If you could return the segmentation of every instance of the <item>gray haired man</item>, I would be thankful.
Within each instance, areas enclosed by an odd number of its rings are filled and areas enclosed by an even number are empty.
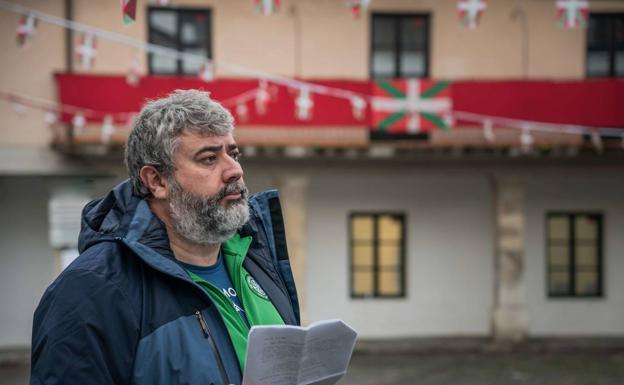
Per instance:
[[[203,92],[193,90],[179,91],[146,104],[137,119],[128,140],[126,162],[130,179],[115,187],[106,197],[89,203],[84,209],[79,244],[81,255],[47,289],[35,313],[33,329],[31,384],[239,384],[244,370],[247,336],[250,326],[268,324],[300,324],[296,291],[287,253],[279,198],[275,190],[248,196],[239,159],[240,151],[233,137],[233,118],[229,112]]]

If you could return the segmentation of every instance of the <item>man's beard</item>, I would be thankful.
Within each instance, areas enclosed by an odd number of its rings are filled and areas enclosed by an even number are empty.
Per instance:
[[[204,197],[195,195],[183,189],[173,176],[170,181],[170,192],[169,207],[174,229],[184,238],[196,244],[219,244],[231,238],[249,219],[249,210],[247,202],[248,190],[242,180],[229,184],[213,196]],[[225,196],[232,193],[241,193],[241,198],[225,207],[220,203]]]

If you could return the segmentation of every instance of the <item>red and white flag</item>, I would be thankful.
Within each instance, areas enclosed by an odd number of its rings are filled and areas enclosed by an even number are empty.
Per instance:
[[[268,84],[266,80],[260,80],[259,85],[256,91],[255,100],[255,106],[256,112],[260,115],[264,115],[267,111],[267,105],[271,98],[268,88]]]
[[[115,127],[113,121],[113,117],[110,115],[106,115],[103,120],[102,126],[101,129],[101,142],[104,144],[108,144],[111,142],[112,136],[115,130]]]
[[[140,61],[137,53],[132,59],[129,65],[128,70],[126,74],[126,83],[134,87],[138,87],[142,77],[145,75],[140,65]]]
[[[354,118],[359,121],[363,120],[365,117],[366,102],[362,97],[353,95],[350,99],[350,101]]]
[[[365,13],[372,0],[348,0],[346,1],[346,5],[351,11],[352,15],[356,18],[357,18],[364,13]]]
[[[79,63],[82,68],[88,70],[92,68],[97,54],[96,45],[96,37],[91,33],[86,32],[81,34],[78,44],[76,48],[76,55]]]
[[[312,108],[314,104],[311,98],[309,89],[305,87],[300,89],[299,94],[295,100],[296,110],[296,115],[297,119],[302,120],[309,120],[312,116]]]
[[[589,0],[559,0],[556,2],[557,12],[557,16],[560,22],[567,28],[573,28],[579,25],[585,27],[587,24],[589,8]]]
[[[281,4],[281,0],[254,0],[255,5],[257,10],[264,15],[270,15],[279,11],[280,6]]]
[[[460,22],[465,26],[470,29],[475,29],[482,14],[487,7],[486,0],[459,0],[457,4],[457,9],[459,13]]]
[[[31,14],[21,16],[18,25],[16,32],[16,38],[18,46],[22,47],[26,45],[36,32],[37,19]]]
[[[214,80],[214,71],[213,64],[211,61],[207,60],[201,65],[198,75],[198,77],[202,80],[206,82],[210,82]]]

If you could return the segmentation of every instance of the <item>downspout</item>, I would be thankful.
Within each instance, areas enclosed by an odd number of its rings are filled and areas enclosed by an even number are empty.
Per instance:
[[[513,21],[518,20],[520,21],[522,30],[522,38],[521,57],[522,61],[521,65],[522,69],[522,78],[527,80],[529,73],[529,38],[528,19],[525,11],[521,4],[521,0],[517,0],[515,5],[510,14],[510,16]]]
[[[67,73],[73,73],[73,30],[70,28],[65,28],[65,69]],[[65,0],[64,5],[64,16],[66,20],[73,21],[73,0]]]

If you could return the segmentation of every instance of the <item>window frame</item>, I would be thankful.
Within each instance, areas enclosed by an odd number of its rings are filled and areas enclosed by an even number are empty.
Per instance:
[[[615,38],[614,22],[612,20],[619,17],[624,19],[624,12],[591,12],[588,17],[589,17],[588,24],[591,22],[591,18],[604,19],[610,20],[608,26],[609,30],[607,32],[608,40],[606,43],[606,50],[609,56],[609,70],[607,75],[590,75],[588,71],[588,60],[590,51],[595,51],[599,52],[604,50],[596,48],[589,48],[589,26],[587,29],[585,36],[585,77],[590,79],[603,78],[619,78],[624,77],[624,75],[619,76],[615,73],[616,67],[616,52],[618,51],[616,47]]]
[[[604,299],[604,275],[603,246],[604,240],[603,236],[604,224],[604,216],[602,212],[592,211],[552,211],[546,213],[545,230],[546,294],[549,299]],[[597,225],[597,237],[596,244],[597,254],[596,258],[597,290],[595,294],[576,294],[576,252],[575,248],[576,244],[576,238],[574,226],[575,219],[581,216],[587,216],[594,217],[598,220]],[[551,239],[549,226],[549,222],[552,217],[561,217],[566,216],[568,220],[568,249],[569,267],[567,272],[570,276],[570,281],[567,293],[552,293],[550,289],[550,283],[552,270],[550,254]]]
[[[431,45],[430,39],[431,35],[431,12],[405,13],[379,12],[372,12],[370,18],[370,41],[369,64],[369,75],[370,79],[381,79],[373,74],[374,69],[373,65],[375,48],[375,17],[384,18],[395,19],[395,32],[394,55],[395,65],[393,78],[417,78],[422,79],[429,78],[430,71]],[[413,75],[408,75],[407,77],[401,76],[401,54],[403,51],[401,48],[401,27],[403,20],[412,17],[420,17],[424,18],[425,24],[425,47],[424,51],[425,57],[425,69],[423,75],[419,76]]]
[[[151,45],[153,34],[156,32],[151,23],[151,14],[156,11],[176,12],[178,18],[176,28],[176,48],[171,48],[183,53],[184,48],[205,48],[207,52],[207,59],[212,61],[213,57],[212,49],[213,47],[213,36],[212,29],[213,25],[212,14],[212,9],[207,7],[205,8],[196,8],[198,7],[189,8],[185,7],[181,8],[177,8],[161,6],[149,6],[147,12],[148,41]],[[194,14],[197,13],[204,13],[206,18],[206,29],[209,35],[206,41],[206,46],[193,45],[183,44],[181,40],[181,30],[182,26],[181,19],[181,14]],[[148,70],[150,75],[189,76],[192,74],[183,72],[183,60],[179,59],[177,60],[175,72],[155,72],[152,63],[154,53],[148,51]]]
[[[349,271],[349,284],[350,298],[355,299],[397,299],[406,298],[406,232],[407,215],[402,212],[382,212],[358,211],[349,213],[348,220],[348,239]],[[378,235],[378,219],[383,216],[390,216],[400,218],[401,224],[401,238],[398,244],[400,248],[399,262],[400,264],[397,268],[400,281],[399,290],[398,294],[384,294],[379,292],[379,281],[380,271],[378,249],[379,242]],[[358,294],[354,292],[354,273],[356,270],[354,263],[354,248],[355,240],[353,236],[353,218],[359,216],[368,216],[373,217],[373,237],[372,241],[373,255],[373,264],[371,272],[373,277],[373,293],[369,295]]]

